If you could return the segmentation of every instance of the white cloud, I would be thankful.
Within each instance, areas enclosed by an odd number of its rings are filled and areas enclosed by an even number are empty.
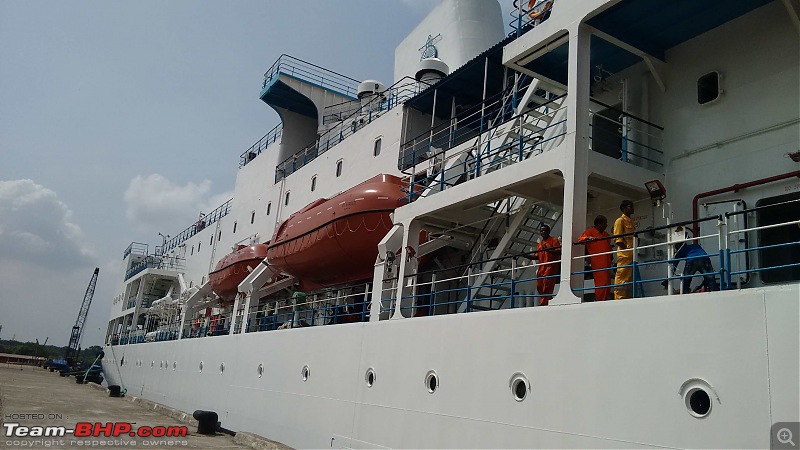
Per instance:
[[[188,226],[197,219],[200,212],[208,213],[232,197],[231,193],[219,194],[209,197],[211,183],[208,179],[197,184],[190,182],[183,186],[178,185],[160,174],[152,174],[146,177],[139,175],[132,179],[125,193],[124,198],[127,204],[126,215],[140,230],[156,233],[173,234],[182,231],[182,226]]]
[[[66,204],[59,200],[55,192],[28,179],[20,180],[0,181],[0,258],[9,261],[25,261],[39,266],[70,268],[91,264],[95,257],[84,237],[82,230],[77,224],[71,222],[72,213]]]

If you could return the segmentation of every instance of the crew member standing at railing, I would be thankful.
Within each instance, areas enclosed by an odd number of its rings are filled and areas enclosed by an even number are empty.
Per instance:
[[[594,226],[588,229],[579,237],[578,242],[585,245],[587,253],[591,255],[590,262],[595,288],[595,301],[601,301],[608,300],[610,296],[610,284],[611,271],[601,269],[610,269],[612,261],[611,252],[612,250],[608,232],[605,231],[608,225],[608,221],[606,217],[602,215],[598,215],[594,220]]]
[[[554,290],[556,281],[556,277],[559,273],[559,262],[561,255],[561,242],[556,238],[550,236],[551,227],[543,223],[540,228],[541,239],[537,247],[537,251],[532,259],[538,260],[539,264],[537,270],[537,292],[542,295],[539,299],[540,306],[547,306]]]
[[[615,278],[614,299],[623,299],[631,297],[633,280],[633,251],[631,250],[633,246],[634,236],[630,234],[626,236],[619,236],[615,239],[615,243],[618,249],[617,256],[617,266]],[[622,214],[614,223],[613,232],[614,235],[621,235],[635,232],[635,226],[631,217],[634,213],[634,206],[632,201],[626,199],[621,202],[620,207]]]

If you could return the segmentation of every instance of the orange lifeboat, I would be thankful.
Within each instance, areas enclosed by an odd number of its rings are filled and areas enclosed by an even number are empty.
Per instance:
[[[277,228],[267,252],[269,264],[300,280],[302,290],[307,290],[365,280],[372,277],[379,242],[394,225],[389,215],[398,207],[407,203],[407,194],[401,190],[408,185],[398,177],[382,173],[330,199],[319,199],[292,215]]]
[[[214,271],[209,274],[209,282],[214,293],[220,298],[223,305],[228,305],[233,303],[238,290],[238,286],[258,265],[267,255],[267,244],[255,244],[250,246],[238,245],[235,250],[222,258],[217,264]]]

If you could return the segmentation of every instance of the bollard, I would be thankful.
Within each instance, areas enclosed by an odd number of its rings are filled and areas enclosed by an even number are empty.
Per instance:
[[[121,397],[121,387],[118,385],[112,385],[108,387],[109,393],[109,397]]]
[[[192,417],[198,421],[198,426],[197,433],[208,435],[215,435],[218,424],[218,414],[212,411],[195,410]]]

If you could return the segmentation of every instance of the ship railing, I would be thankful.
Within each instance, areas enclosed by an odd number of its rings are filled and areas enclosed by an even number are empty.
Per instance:
[[[140,243],[136,242],[132,242],[126,249],[123,254],[123,260],[127,258],[130,254],[139,255],[148,255],[148,244]]]
[[[410,181],[405,191],[411,201],[421,196],[428,196],[543,153],[557,146],[564,138],[567,106],[559,103],[565,96],[556,96],[533,110],[517,115],[505,112],[506,106],[499,97],[484,108],[477,108],[455,124],[442,124],[427,135],[421,135],[401,147],[400,165]],[[505,120],[498,124],[493,124],[490,118],[498,116]],[[474,145],[462,145],[474,139]],[[527,122],[532,117],[535,122]]]
[[[271,85],[278,77],[282,75],[297,79],[317,86],[344,96],[355,98],[357,94],[357,88],[360,83],[360,81],[283,53],[264,74],[264,80],[262,86],[262,90]]]
[[[602,109],[604,115],[596,111],[590,111],[590,149],[605,154],[612,154],[625,162],[654,170],[662,171],[664,165],[663,138],[663,127],[594,99],[590,99],[593,109]],[[612,114],[616,117],[608,117],[608,113]]]
[[[207,316],[199,316],[191,319],[187,319],[184,324],[181,333],[182,339],[208,337],[225,335],[229,334],[233,316],[232,311],[226,311],[214,314]]]
[[[499,123],[493,123],[492,117],[497,122],[496,116],[500,115],[500,123],[512,119],[513,105],[504,103],[507,93],[502,92],[489,97],[483,102],[470,106],[451,119],[434,126],[401,144],[398,165],[401,170],[406,170],[430,158],[430,152],[432,148],[444,150],[449,150],[475,138],[481,133],[495,128]]]
[[[126,272],[125,281],[147,269],[151,268],[179,272],[183,272],[185,268],[185,259],[183,258],[173,256],[169,257],[150,255],[135,264]]]
[[[528,7],[529,3],[528,0],[514,0],[513,4],[514,9],[509,13],[512,19],[508,24],[513,31],[508,35],[514,35],[518,37],[538,25],[549,17],[549,13],[543,14],[537,17],[531,18],[531,13],[535,11],[542,11],[546,6],[548,2],[554,4],[555,0],[538,0],[532,7]]]
[[[721,252],[717,253],[711,252],[708,256],[708,272],[701,272],[690,275],[676,274],[674,267],[681,262],[686,262],[697,258],[675,258],[675,253],[682,244],[700,243],[701,247],[708,248],[710,242],[718,243],[721,236],[721,232],[693,237],[674,237],[671,231],[677,229],[684,230],[687,225],[709,222],[715,222],[721,227],[721,216],[711,216],[695,222],[687,221],[644,230],[601,238],[595,241],[607,240],[612,244],[623,239],[632,243],[631,249],[624,251],[615,250],[588,255],[579,255],[572,258],[583,263],[585,269],[570,274],[582,276],[586,279],[595,279],[595,274],[602,272],[610,273],[608,284],[577,288],[573,288],[573,292],[580,296],[593,293],[599,288],[609,289],[608,299],[614,298],[614,291],[622,291],[621,298],[637,298],[660,295],[662,290],[666,290],[673,280],[690,280],[695,276],[708,277],[709,289],[716,284],[715,290],[720,290],[724,285],[710,280],[724,279],[725,267]],[[591,257],[607,255],[617,258],[622,252],[626,252],[631,255],[631,263],[623,265],[613,264],[607,268],[603,267],[591,268]],[[617,283],[611,275],[615,269],[631,269],[631,279]],[[666,294],[685,293],[680,290],[670,289]],[[667,255],[666,259],[655,257],[660,254]],[[572,245],[584,246],[583,241]],[[714,266],[720,269],[711,271]],[[664,242],[656,241],[665,238]],[[657,275],[660,270],[662,275]]]
[[[165,254],[174,249],[187,240],[199,232],[226,216],[230,212],[233,199],[230,199],[208,214],[202,215],[198,221],[188,227],[174,237],[166,241],[163,246],[163,252]]]
[[[555,296],[556,290],[552,293],[543,293],[536,290],[537,281],[553,280],[556,287],[560,276],[557,270],[553,273],[543,271],[541,276],[537,274],[540,267],[560,267],[560,259],[542,263],[536,262],[535,257],[540,251],[534,251],[507,255],[499,258],[485,259],[469,264],[451,267],[444,270],[436,270],[407,275],[404,279],[403,286],[414,286],[413,291],[400,297],[400,311],[404,317],[415,317],[527,307],[538,305],[542,298]],[[381,309],[383,319],[396,308],[393,298],[385,299]]]
[[[271,331],[282,329],[333,325],[368,321],[370,316],[370,298],[371,283],[344,288],[331,288],[304,295],[271,299],[258,305],[252,306],[248,313],[247,332]]]
[[[278,139],[282,136],[283,126],[282,122],[277,125],[254,144],[240,155],[240,161],[239,168],[243,167],[258,156],[264,150],[269,146],[278,141]]]
[[[695,221],[685,221],[625,234],[607,237],[612,243],[621,238],[630,237],[633,241],[631,264],[620,266],[613,265],[609,268],[588,268],[571,274],[588,278],[601,271],[610,271],[619,267],[632,269],[632,279],[621,283],[572,289],[580,295],[592,294],[598,286],[614,290],[622,287],[632,298],[660,295],[668,295],[743,288],[751,274],[758,273],[761,277],[778,278],[775,282],[800,280],[800,239],[788,232],[783,234],[783,240],[775,230],[793,230],[800,225],[800,220],[789,220],[738,229],[733,223],[746,223],[741,217],[748,214],[763,212],[773,208],[799,202],[800,200],[791,200],[785,202],[711,216]],[[767,239],[759,239],[760,245],[731,248],[730,243],[750,242],[743,237],[749,234],[763,232],[771,229],[773,236]],[[701,256],[675,257],[682,245],[698,244],[707,253],[706,257]],[[717,227],[717,232],[692,236],[684,230],[697,227],[704,222],[711,222]],[[745,257],[743,266],[733,261],[738,255],[759,256],[755,258]],[[576,260],[591,261],[591,257],[606,253],[576,256]],[[701,283],[696,288],[691,287],[695,278]],[[682,272],[675,270],[682,262],[684,268]],[[749,261],[758,260],[758,265],[750,266]],[[616,257],[618,251],[606,252]],[[643,260],[641,255],[654,255]],[[653,237],[664,235],[657,241]],[[689,263],[694,267],[687,270]],[[580,246],[584,243],[573,243]]]
[[[401,103],[419,93],[420,84],[409,77],[405,77],[386,89],[382,94],[374,96],[370,101],[349,112],[349,116],[324,132],[314,141],[276,166],[275,177],[275,183],[288,176],[323,154]],[[332,115],[328,120],[332,120]]]

